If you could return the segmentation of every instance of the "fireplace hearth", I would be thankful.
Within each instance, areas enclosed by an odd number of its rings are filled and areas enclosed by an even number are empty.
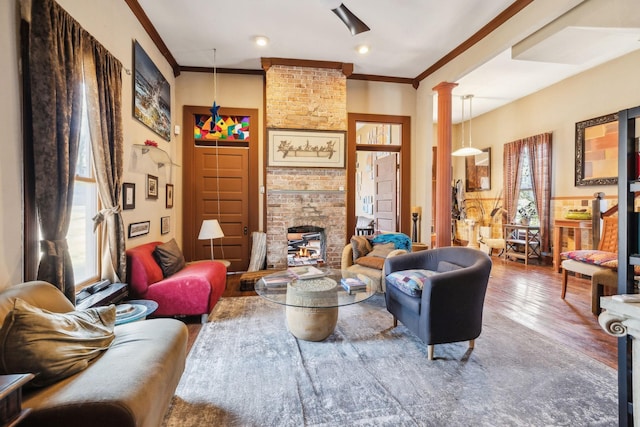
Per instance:
[[[326,237],[324,228],[310,225],[290,227],[287,230],[287,266],[324,264],[326,257]]]

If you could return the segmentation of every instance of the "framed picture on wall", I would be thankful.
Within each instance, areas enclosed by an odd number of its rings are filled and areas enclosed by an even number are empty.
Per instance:
[[[280,129],[268,129],[268,166],[289,167],[298,167],[345,168],[345,131],[324,131]]]
[[[166,208],[172,208],[174,204],[174,188],[173,184],[166,184]]]
[[[123,183],[122,185],[123,189],[122,194],[123,201],[122,205],[122,209],[125,210],[135,209],[135,183]]]
[[[168,216],[164,216],[166,217],[161,217],[161,234],[168,234],[170,231],[170,217]]]
[[[149,199],[157,199],[158,197],[158,177],[151,175],[147,175],[147,187],[146,185],[147,191],[146,198]]]
[[[133,223],[129,224],[128,237],[131,238],[140,236],[148,234],[150,229],[150,221],[144,221],[142,222]]]
[[[150,58],[138,42],[134,40],[133,45],[134,56],[133,113],[135,118],[143,124],[168,141],[171,141],[171,94],[170,85]]]

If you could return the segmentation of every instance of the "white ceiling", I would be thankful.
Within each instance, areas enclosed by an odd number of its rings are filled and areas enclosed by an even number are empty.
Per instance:
[[[260,57],[270,57],[354,63],[354,73],[394,77],[415,78],[483,27],[511,4],[514,0],[405,0],[392,2],[388,0],[343,0],[344,4],[357,16],[370,27],[370,31],[353,36],[331,9],[341,2],[330,0],[237,0],[230,2],[203,0],[190,0],[178,3],[173,0],[138,0],[179,66],[211,67],[215,64],[218,68],[261,70]],[[574,18],[564,17],[542,29],[530,42],[513,49],[519,59],[511,59],[511,48],[490,60],[460,79],[453,95],[473,94],[473,111],[476,116],[534,92],[584,70],[640,47],[640,15],[632,0],[589,0],[577,8],[589,9]],[[261,48],[254,44],[255,36],[266,36],[271,40],[268,46]],[[357,53],[356,48],[363,44],[370,45],[370,52],[364,56]],[[460,107],[454,102],[453,122],[460,121]],[[627,9],[628,13],[620,13],[620,9]]]

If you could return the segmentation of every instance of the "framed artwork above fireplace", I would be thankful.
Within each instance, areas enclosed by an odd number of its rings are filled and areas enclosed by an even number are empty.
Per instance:
[[[268,129],[268,166],[285,167],[296,167],[341,168],[345,167],[345,131],[326,131],[279,129]]]

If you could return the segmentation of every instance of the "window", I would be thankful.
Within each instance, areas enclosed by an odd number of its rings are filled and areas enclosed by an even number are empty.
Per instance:
[[[72,211],[67,238],[68,247],[73,267],[76,286],[97,280],[99,273],[99,257],[98,232],[93,232],[93,218],[97,212],[98,206],[97,185],[91,162],[91,144],[88,119],[86,112],[87,108],[85,97],[83,112],[75,180]]]
[[[530,225],[536,226],[540,225],[539,217],[535,203],[529,157],[529,153],[527,147],[524,147],[521,152],[520,175],[520,189],[518,199],[515,222],[519,224],[524,217],[528,217]]]

